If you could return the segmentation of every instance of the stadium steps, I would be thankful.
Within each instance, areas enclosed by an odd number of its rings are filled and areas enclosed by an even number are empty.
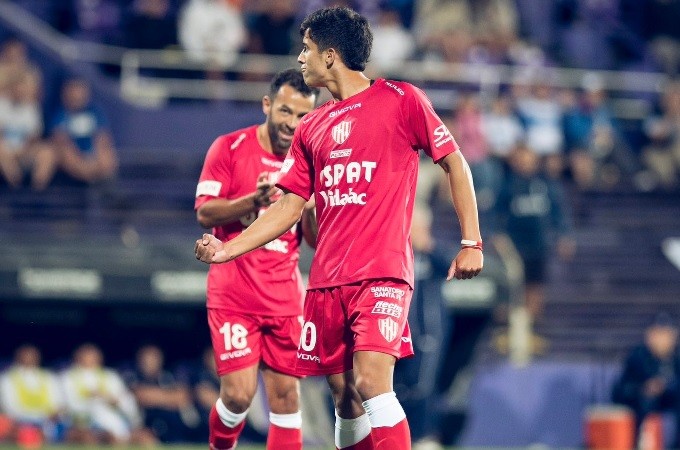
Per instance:
[[[548,358],[617,361],[624,357],[629,348],[640,341],[645,327],[658,311],[671,311],[680,322],[680,272],[667,261],[661,250],[661,243],[664,238],[680,235],[680,196],[676,193],[596,193],[579,195],[578,201],[581,208],[577,217],[574,236],[577,244],[577,251],[573,260],[565,262],[554,257],[549,266],[550,279],[546,291],[545,309],[542,317],[535,325],[535,333],[548,341],[547,350],[536,357]],[[491,328],[486,332],[479,348],[481,360],[504,357],[494,349],[493,338],[499,330]]]
[[[666,237],[680,234],[680,203],[677,194],[600,193],[596,194],[584,194],[582,199],[589,209],[585,220],[576,227],[577,252],[573,261],[567,263],[553,262],[544,315],[536,325],[536,332],[550,341],[549,355],[567,357],[582,356],[620,359],[629,348],[640,340],[644,329],[658,311],[666,310],[676,313],[680,310],[680,272],[667,261],[661,251],[661,241]]]

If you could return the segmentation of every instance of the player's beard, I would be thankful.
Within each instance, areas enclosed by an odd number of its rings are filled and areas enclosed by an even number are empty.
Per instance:
[[[278,125],[270,119],[267,119],[267,128],[271,143],[272,143],[272,149],[273,153],[281,155],[286,155],[290,147],[292,141],[287,141],[280,138],[279,132],[287,132],[287,129],[284,124]]]

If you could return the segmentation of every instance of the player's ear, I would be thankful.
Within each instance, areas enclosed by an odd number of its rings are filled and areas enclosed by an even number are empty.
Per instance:
[[[337,57],[338,59],[338,54],[334,48],[328,48],[328,49],[324,51],[324,56],[327,69],[330,69],[333,65],[336,59]]]
[[[268,116],[271,110],[271,105],[272,101],[268,95],[265,95],[262,99],[262,110],[264,114]]]

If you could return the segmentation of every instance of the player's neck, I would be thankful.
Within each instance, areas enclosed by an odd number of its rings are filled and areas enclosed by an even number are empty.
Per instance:
[[[328,82],[326,86],[335,100],[338,101],[342,101],[359,93],[367,89],[371,86],[371,80],[362,73],[364,72],[352,71],[343,71],[338,73],[334,80]]]

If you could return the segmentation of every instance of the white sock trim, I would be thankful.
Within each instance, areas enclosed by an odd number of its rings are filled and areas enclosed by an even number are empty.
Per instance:
[[[392,427],[406,418],[405,413],[394,392],[388,392],[377,396],[363,402],[362,404],[368,415],[372,428],[383,427]]]
[[[301,411],[297,411],[296,413],[288,414],[277,414],[270,412],[269,415],[269,420],[271,424],[282,428],[293,429],[300,429],[302,426],[302,418]]]
[[[216,402],[216,410],[220,419],[224,425],[230,428],[234,428],[235,427],[245,420],[248,412],[248,409],[242,413],[234,413],[227,408],[220,397]]]
[[[355,419],[344,419],[338,416],[336,411],[335,418],[335,443],[337,448],[342,449],[354,445],[367,437],[371,431],[371,425],[367,413]]]

